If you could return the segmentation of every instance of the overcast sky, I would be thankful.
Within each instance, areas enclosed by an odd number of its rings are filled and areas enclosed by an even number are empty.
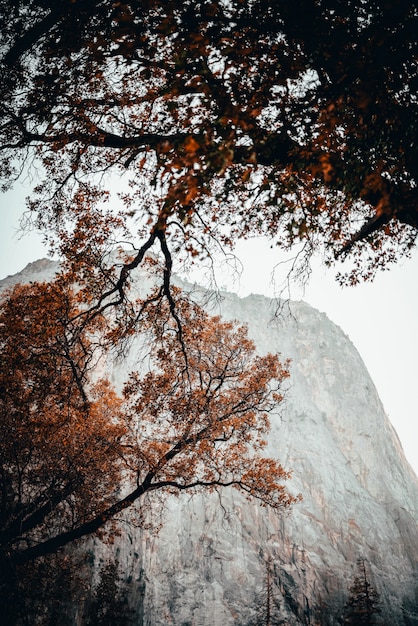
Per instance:
[[[407,458],[418,475],[418,417],[417,404],[418,382],[418,329],[418,253],[411,259],[402,261],[390,271],[380,273],[372,284],[362,284],[353,288],[342,288],[335,282],[332,270],[322,268],[318,263],[304,294],[294,286],[291,295],[293,299],[302,299],[323,312],[347,334],[361,355],[376,386],[386,411],[399,436]],[[30,262],[46,256],[46,252],[39,237],[34,233],[21,237],[19,233],[19,215],[24,211],[25,189],[18,184],[13,193],[0,195],[0,279],[20,271]],[[277,251],[271,249],[265,241],[259,240],[239,244],[237,254],[245,267],[239,282],[226,281],[221,285],[244,296],[253,293],[260,293],[270,297],[276,296],[271,277],[272,270],[277,260]]]

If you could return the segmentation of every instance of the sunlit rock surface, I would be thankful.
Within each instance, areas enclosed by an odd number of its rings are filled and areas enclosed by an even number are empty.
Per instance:
[[[140,625],[248,626],[265,623],[267,588],[269,583],[273,624],[339,624],[359,556],[369,562],[370,581],[382,596],[382,622],[389,626],[418,624],[418,480],[406,460],[395,432],[385,414],[375,388],[356,349],[345,334],[323,314],[301,302],[292,303],[277,315],[277,302],[255,294],[243,299],[231,294],[222,294],[221,298],[209,300],[210,311],[246,323],[260,353],[275,352],[292,359],[290,384],[284,407],[271,417],[272,426],[268,451],[294,472],[289,487],[293,493],[302,493],[303,501],[295,505],[290,515],[281,516],[246,500],[235,491],[218,495],[172,498],[164,510],[156,503],[149,520],[158,532],[122,523],[120,536],[112,546],[94,542],[96,566],[115,554]],[[42,261],[27,267],[22,274],[0,283],[52,278],[54,270],[52,262]],[[115,384],[121,384],[131,359],[108,366]],[[196,299],[207,295],[201,290],[193,289]]]

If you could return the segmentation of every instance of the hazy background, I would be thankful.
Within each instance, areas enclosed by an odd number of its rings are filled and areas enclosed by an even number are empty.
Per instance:
[[[386,411],[399,436],[407,458],[418,475],[418,417],[417,413],[418,373],[417,361],[418,357],[418,251],[412,259],[401,261],[389,271],[381,272],[373,283],[341,288],[334,279],[334,272],[316,263],[309,284],[304,291],[295,285],[291,287],[291,299],[302,299],[323,312],[347,334],[360,353],[374,381]],[[0,196],[0,279],[20,271],[29,263],[48,255],[38,234],[34,232],[22,236],[19,229],[19,219],[25,209],[24,199],[28,190],[17,184],[14,191]],[[286,266],[277,267],[273,281],[272,272],[278,260],[278,251],[270,248],[268,241],[253,240],[237,244],[236,254],[244,266],[239,280],[228,270],[223,272],[220,278],[219,286],[244,296],[254,292],[271,297],[278,295],[278,286],[285,276]]]

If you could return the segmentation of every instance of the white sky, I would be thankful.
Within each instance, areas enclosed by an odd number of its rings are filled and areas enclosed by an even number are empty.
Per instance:
[[[316,266],[304,295],[296,286],[292,288],[291,299],[302,299],[323,312],[347,334],[361,355],[376,386],[386,411],[400,438],[407,458],[418,475],[418,417],[417,404],[418,382],[418,329],[418,251],[412,259],[402,261],[390,271],[380,273],[372,284],[362,284],[353,288],[342,288],[335,282],[332,270]],[[17,185],[14,191],[0,196],[0,279],[23,269],[29,263],[47,255],[38,234],[33,233],[20,238],[19,231],[19,217],[24,209],[24,198],[27,191],[21,186]],[[236,253],[245,267],[239,282],[226,280],[223,286],[244,296],[253,293],[260,293],[270,297],[276,295],[271,279],[272,270],[277,261],[277,250],[271,250],[267,242],[260,240],[239,243]]]

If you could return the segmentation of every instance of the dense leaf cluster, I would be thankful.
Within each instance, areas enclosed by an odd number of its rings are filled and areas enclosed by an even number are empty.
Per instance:
[[[60,280],[51,283],[17,286],[3,298],[0,309],[0,574],[7,574],[8,568],[56,551],[62,546],[105,527],[115,516],[141,502],[146,494],[202,489],[211,490],[231,486],[278,510],[289,507],[295,500],[282,484],[289,476],[278,462],[261,455],[269,427],[268,414],[282,399],[281,389],[288,374],[287,364],[282,365],[276,355],[256,356],[254,344],[248,339],[245,328],[213,318],[174,289],[176,320],[166,302],[149,303],[142,330],[148,350],[146,364],[139,362],[118,393],[105,375],[107,351],[114,347],[111,323],[102,315],[91,315],[77,305],[77,291]],[[140,524],[141,513],[132,514]]]
[[[319,247],[324,249],[328,260],[350,253],[355,263],[349,280],[372,276],[375,270],[409,251],[415,241],[417,225],[417,42],[418,10],[415,2],[383,0],[345,1],[336,0],[254,1],[96,0],[92,2],[33,0],[14,2],[2,0],[2,77],[0,145],[6,184],[31,156],[41,160],[47,176],[31,203],[41,225],[59,234],[61,251],[73,262],[83,252],[91,264],[102,264],[104,250],[123,235],[137,248],[166,237],[172,250],[195,256],[205,253],[211,240],[233,245],[237,238],[266,233],[284,248],[302,244],[306,258]],[[102,208],[110,187],[103,173],[122,176],[124,209],[114,201],[109,209]]]

